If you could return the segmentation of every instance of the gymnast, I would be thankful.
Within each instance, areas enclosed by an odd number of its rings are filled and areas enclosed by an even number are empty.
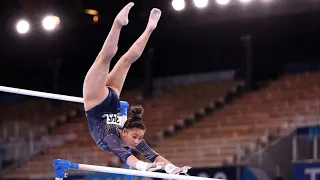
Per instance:
[[[106,120],[117,115],[120,101],[119,100],[120,94],[126,77],[131,65],[141,56],[152,33],[155,29],[161,16],[161,10],[156,8],[151,10],[146,28],[142,34],[122,57],[118,61],[110,73],[109,72],[110,62],[117,52],[121,28],[129,23],[128,17],[130,9],[134,6],[134,2],[130,2],[117,14],[110,31],[103,45],[94,62],[87,73],[84,80],[83,87],[84,108],[88,123],[89,130],[92,137],[96,143],[102,150],[113,153],[121,159],[125,163],[138,170],[145,171],[151,171],[161,169],[170,174],[176,174],[185,173],[192,167],[186,166],[181,168],[174,165],[149,147],[143,137],[146,131],[146,128],[142,120],[143,108],[140,106],[134,106],[130,108],[132,115],[124,124],[123,127],[115,124],[107,124]],[[151,162],[150,163],[139,160],[130,152],[127,151],[128,148],[135,149]]]

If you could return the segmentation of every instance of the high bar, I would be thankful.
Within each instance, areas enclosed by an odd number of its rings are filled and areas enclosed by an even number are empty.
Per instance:
[[[221,180],[223,179],[218,179],[202,177],[183,175],[176,175],[163,173],[155,172],[143,171],[128,169],[109,167],[94,165],[82,164],[74,163],[67,160],[59,159],[55,159],[53,163],[53,165],[56,170],[56,180],[63,180],[63,177],[65,177],[65,171],[69,169],[81,170],[85,171],[98,172],[106,173],[119,174],[137,176],[149,177],[165,179],[186,180]]]
[[[4,86],[0,86],[0,91],[2,92],[6,92],[11,93],[24,95],[31,96],[40,97],[50,99],[61,100],[70,102],[74,102],[83,103],[83,98],[71,96],[57,94],[51,93],[42,92],[38,91],[28,90],[16,88],[8,87]]]
[[[79,97],[70,96],[58,94],[43,92],[31,90],[22,89],[10,87],[4,86],[0,86],[0,92],[4,92],[18,94],[30,96],[46,98],[47,99],[52,99],[65,101],[69,102],[73,102],[82,103],[84,102],[83,98]],[[119,101],[123,103],[126,101]]]

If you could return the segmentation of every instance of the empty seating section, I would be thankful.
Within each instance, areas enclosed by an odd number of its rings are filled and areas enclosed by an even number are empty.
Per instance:
[[[223,97],[230,90],[241,84],[241,82],[233,81],[227,81],[223,82],[210,82],[179,86],[173,87],[163,94],[150,100],[139,100],[139,96],[138,92],[131,92],[123,93],[119,99],[127,101],[131,104],[129,105],[142,104],[145,110],[144,117],[144,122],[147,127],[146,139],[150,139],[157,134],[158,131],[164,129],[169,125],[174,123],[178,119],[185,118],[201,108],[218,99]],[[111,161],[119,161],[112,153],[106,153],[99,149],[90,136],[87,126],[88,126],[84,114],[75,121],[57,129],[53,134],[58,135],[72,133],[76,134],[78,138],[61,146],[53,148],[41,155],[35,157],[30,162],[15,170],[11,175],[22,174],[26,175],[31,172],[37,173],[52,172],[52,159],[59,158],[69,159],[76,162],[100,165],[105,165],[110,164]],[[209,145],[206,149],[210,149]]]
[[[241,82],[227,81],[225,82],[209,82],[185,85],[174,87],[168,92],[160,96],[155,98],[151,101],[142,103],[145,110],[144,118],[144,122],[147,127],[147,139],[156,135],[157,132],[164,130],[168,127],[168,125],[172,124],[176,121],[187,117],[199,109],[223,97],[232,89],[241,84]]]
[[[69,112],[70,110],[82,107],[77,103],[62,102],[61,106],[56,107],[52,107],[51,104],[52,100],[36,98],[31,98],[30,100],[19,103],[11,104],[13,105],[7,104],[2,104],[2,111],[7,113],[0,113],[0,125],[1,131],[0,138],[5,139],[11,139],[25,137],[29,134],[27,133],[32,130],[35,133],[39,132],[42,128],[55,123],[60,116],[65,114]]]
[[[210,166],[222,163],[224,158],[226,161],[235,160],[232,156],[236,154],[238,147],[246,148],[260,137],[267,134],[274,133],[284,133],[294,129],[298,126],[309,125],[315,124],[320,122],[314,117],[319,113],[320,83],[319,85],[320,73],[305,73],[307,74],[289,75],[284,77],[280,80],[272,83],[261,91],[250,93],[238,99],[231,105],[227,106],[213,115],[206,117],[189,128],[184,129],[172,137],[166,140],[156,148],[156,151],[167,157],[171,157],[170,160],[179,165],[204,166]],[[174,154],[172,151],[178,151]],[[203,156],[206,158],[198,158]]]

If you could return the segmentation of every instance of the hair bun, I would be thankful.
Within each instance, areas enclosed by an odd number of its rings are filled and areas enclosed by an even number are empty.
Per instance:
[[[142,116],[144,112],[144,108],[143,110],[142,106],[138,105],[140,106],[132,106],[131,111],[132,115],[132,119],[135,120],[142,120]]]

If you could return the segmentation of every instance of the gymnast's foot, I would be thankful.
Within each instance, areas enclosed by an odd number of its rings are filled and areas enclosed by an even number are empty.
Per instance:
[[[147,28],[148,29],[152,31],[156,28],[159,20],[161,16],[161,10],[156,8],[153,8],[150,13],[149,19],[148,23]]]
[[[128,16],[129,14],[130,9],[135,5],[133,4],[135,3],[131,2],[127,4],[118,14],[115,19],[115,23],[120,24],[118,25],[124,26],[128,24],[129,22]]]

